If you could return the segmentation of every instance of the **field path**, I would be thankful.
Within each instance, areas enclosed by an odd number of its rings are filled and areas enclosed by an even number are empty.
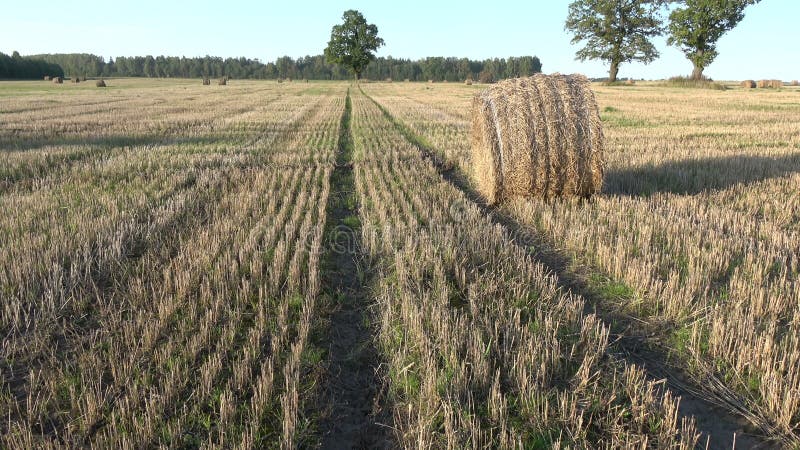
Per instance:
[[[329,368],[323,387],[323,395],[328,411],[320,420],[320,429],[323,449],[388,448],[391,442],[387,426],[379,423],[380,411],[378,398],[382,384],[377,374],[379,361],[373,335],[367,323],[367,309],[369,298],[359,256],[360,227],[359,227],[352,162],[353,147],[350,126],[351,104],[348,90],[344,114],[341,121],[339,147],[334,170],[331,177],[331,191],[327,210],[326,255],[323,265],[323,286],[331,304],[328,342]],[[380,420],[386,424],[391,418]]]
[[[758,422],[758,418],[747,415],[746,408],[737,407],[736,399],[718,393],[703,386],[699,386],[679,369],[668,363],[669,355],[661,348],[653,345],[631,319],[620,314],[589,286],[585,279],[586,274],[573,271],[567,257],[560,253],[556,244],[534,230],[518,223],[513,217],[496,207],[487,205],[472,187],[466,175],[443,160],[435,149],[430,148],[406,125],[395,117],[382,105],[368,94],[364,93],[397,128],[405,138],[419,149],[423,157],[431,161],[444,179],[460,190],[472,201],[495,223],[508,229],[515,243],[524,248],[556,276],[560,286],[586,299],[586,314],[596,314],[611,331],[611,357],[622,359],[645,370],[648,378],[653,381],[664,381],[669,389],[680,398],[679,413],[681,417],[694,417],[698,429],[702,434],[699,444],[700,448],[725,450],[730,449],[757,449],[780,448],[777,444],[757,435],[753,422]]]

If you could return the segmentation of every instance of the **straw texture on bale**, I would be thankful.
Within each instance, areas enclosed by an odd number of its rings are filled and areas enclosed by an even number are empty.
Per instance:
[[[101,79],[96,81],[96,87],[106,87],[106,83]]]
[[[749,89],[756,88],[757,86],[756,82],[753,80],[745,80],[740,83],[740,85],[741,87]]]
[[[783,87],[783,82],[780,80],[759,80],[757,84],[759,89],[760,88],[779,88]]]
[[[227,79],[225,76],[218,81],[218,85],[227,85]]]
[[[584,75],[537,74],[531,77],[505,80],[477,94],[473,99],[471,167],[472,177],[479,191],[490,205],[514,197],[537,197],[547,199],[578,196],[587,197],[600,191],[604,173],[603,134],[597,104],[588,79]]]

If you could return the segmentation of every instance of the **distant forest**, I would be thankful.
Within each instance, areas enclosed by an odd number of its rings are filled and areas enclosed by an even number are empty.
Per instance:
[[[209,77],[216,78],[226,76],[236,79],[271,79],[284,78],[324,80],[340,80],[353,78],[351,74],[342,67],[327,63],[323,55],[301,57],[296,59],[287,56],[279,58],[274,62],[264,63],[256,59],[239,58],[201,57],[194,58],[157,56],[111,58],[107,61],[102,57],[91,54],[44,54],[27,56],[22,59],[40,60],[59,65],[67,76],[110,77],[168,77],[191,78]],[[398,59],[387,57],[381,57],[370,63],[361,77],[376,80],[387,79],[421,81],[431,80],[440,81],[462,81],[468,78],[488,82],[510,77],[530,75],[541,71],[542,66],[538,56],[523,56],[521,57],[497,58],[480,61],[451,57],[430,57],[420,60]]]
[[[46,76],[64,76],[64,72],[61,66],[56,63],[45,61],[41,59],[27,57],[23,57],[16,51],[10,56],[0,52],[0,79],[40,79]]]

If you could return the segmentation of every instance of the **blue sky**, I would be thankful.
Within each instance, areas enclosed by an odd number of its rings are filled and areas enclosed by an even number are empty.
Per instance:
[[[338,22],[344,9],[359,9],[371,23],[375,23],[387,44],[377,54],[414,59],[426,56],[464,56],[475,59],[527,55],[540,56],[545,72],[584,73],[593,77],[606,75],[607,67],[599,61],[574,61],[575,46],[570,45],[571,36],[562,29],[569,0],[510,1],[496,0],[478,5],[467,0],[442,2],[411,0],[392,2],[299,0],[265,1],[214,0],[179,1],[155,0],[82,2],[81,1],[10,1],[3,5],[4,26],[0,30],[0,52],[9,53],[16,50],[23,54],[77,52],[93,53],[107,57],[140,55],[243,56],[269,61],[284,55],[295,57],[322,53],[329,37],[331,26]],[[720,55],[705,73],[716,79],[777,78],[787,80],[800,79],[800,0],[765,0],[747,9],[745,20],[721,39],[718,46]],[[691,73],[691,64],[676,48],[666,46],[665,37],[655,40],[662,57],[649,65],[626,64],[621,67],[619,76],[652,79]]]

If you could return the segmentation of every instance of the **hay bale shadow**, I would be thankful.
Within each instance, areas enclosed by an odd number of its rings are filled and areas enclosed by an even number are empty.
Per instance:
[[[607,168],[603,192],[606,194],[645,197],[660,193],[667,193],[679,195],[694,195],[705,192],[723,190],[739,184],[748,185],[800,172],[800,152],[781,157],[747,156],[743,155],[717,158],[705,158],[667,162],[662,164],[636,167],[623,169]]]

